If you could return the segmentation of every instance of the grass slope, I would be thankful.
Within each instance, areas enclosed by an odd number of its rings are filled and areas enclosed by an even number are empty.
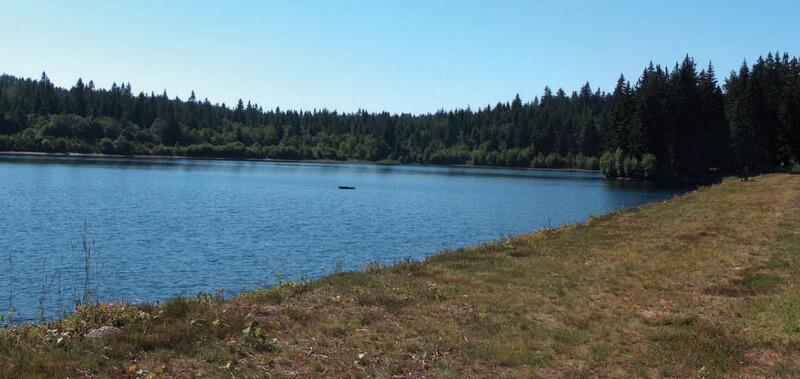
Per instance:
[[[313,282],[285,283],[273,289],[255,291],[225,302],[208,295],[139,308],[114,303],[81,310],[63,322],[0,332],[0,377],[137,377],[273,377],[306,376],[362,377],[559,377],[563,376],[646,377],[799,376],[800,368],[800,176],[767,175],[748,182],[729,181],[665,202],[596,217],[585,223],[523,235],[503,241],[440,254],[419,262],[340,273]],[[81,337],[87,330],[101,325],[117,325],[124,331],[97,343]]]

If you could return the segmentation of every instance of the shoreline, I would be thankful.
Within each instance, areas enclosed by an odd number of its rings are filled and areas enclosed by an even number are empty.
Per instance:
[[[747,182],[729,180],[663,201],[607,213],[579,223],[517,235],[507,239],[440,252],[422,260],[388,265],[370,265],[359,271],[334,272],[316,280],[283,282],[268,289],[255,289],[224,300],[212,294],[141,305],[114,303],[81,308],[63,320],[0,330],[0,377],[86,375],[103,377],[164,376],[192,377],[290,375],[304,377],[390,377],[400,372],[407,377],[495,376],[548,377],[566,373],[588,377],[633,376],[638,373],[689,378],[700,372],[712,377],[744,376],[773,377],[796,365],[800,348],[794,301],[800,294],[800,278],[794,275],[800,244],[800,177],[773,173]]]
[[[25,156],[62,158],[85,158],[89,159],[108,158],[139,160],[187,160],[210,161],[255,162],[288,163],[344,164],[363,164],[430,167],[473,168],[501,169],[529,171],[568,172],[591,173],[601,174],[599,170],[591,170],[572,168],[541,168],[498,166],[483,166],[463,164],[452,164],[448,165],[434,164],[406,163],[384,160],[380,161],[344,160],[302,159],[298,160],[267,158],[232,158],[177,156],[151,155],[127,155],[92,153],[54,153],[27,151],[0,151],[0,156]],[[604,178],[610,180],[619,180],[619,178]]]

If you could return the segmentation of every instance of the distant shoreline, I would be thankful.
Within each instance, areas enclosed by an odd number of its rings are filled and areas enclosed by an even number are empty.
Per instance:
[[[138,160],[203,160],[226,161],[257,162],[294,163],[342,164],[365,164],[411,166],[434,167],[473,168],[506,169],[532,171],[599,173],[599,170],[591,170],[572,168],[542,168],[520,167],[498,166],[483,166],[463,164],[444,165],[436,164],[403,163],[398,161],[384,160],[380,161],[346,160],[302,159],[298,160],[267,158],[235,158],[213,157],[172,156],[158,155],[127,155],[92,153],[54,153],[27,151],[0,151],[0,156],[35,156],[42,157],[87,158],[91,159],[98,158],[116,158]]]

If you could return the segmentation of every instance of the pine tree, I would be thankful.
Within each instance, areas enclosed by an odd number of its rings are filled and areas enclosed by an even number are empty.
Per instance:
[[[70,94],[72,98],[73,109],[74,113],[80,116],[87,116],[87,106],[86,95],[85,93],[86,89],[84,83],[80,77],[74,87],[70,90]]]
[[[725,114],[725,107],[723,94],[717,83],[713,66],[710,62],[707,68],[699,74],[698,87],[700,103],[700,123],[703,133],[700,147],[702,164],[706,166],[721,169],[729,168],[730,164],[729,156],[730,136],[730,130]]]
[[[672,160],[671,153],[673,149],[673,136],[667,122],[668,118],[667,112],[668,92],[668,81],[666,73],[660,66],[654,66],[652,63],[645,69],[635,91],[634,100],[635,109],[632,124],[632,129],[636,130],[635,136],[638,140],[634,143],[631,152],[638,157],[649,152],[668,165]]]
[[[37,84],[36,88],[37,88],[34,100],[36,114],[42,114],[46,115],[52,113],[57,112],[57,101],[54,86],[45,72],[42,72],[41,77]]]
[[[240,123],[245,121],[244,114],[244,104],[242,99],[239,99],[233,115],[233,121],[237,122],[241,122]]]
[[[704,127],[700,123],[700,112],[699,95],[697,85],[697,74],[694,61],[687,55],[681,63],[672,73],[670,80],[670,96],[669,115],[670,119],[669,127],[673,134],[673,148],[674,152],[672,166],[677,173],[691,175],[704,175],[707,167],[703,167],[702,158]]]
[[[151,126],[151,129],[155,131],[160,137],[162,145],[167,146],[172,146],[178,143],[181,138],[181,129],[177,122],[173,120],[164,120],[159,118],[155,120]]]
[[[750,79],[750,71],[746,62],[743,62],[738,73],[731,73],[730,77],[726,80],[727,104],[726,110],[731,130],[731,146],[733,154],[736,158],[735,165],[741,168],[751,167],[754,168],[757,164],[758,148],[755,142],[756,135],[755,125],[752,119],[749,85]]]
[[[610,101],[610,108],[608,120],[608,127],[606,149],[621,148],[624,152],[629,146],[628,140],[633,113],[632,94],[630,83],[625,79],[624,75],[620,75]]]
[[[80,80],[69,89],[55,88],[44,72],[38,81],[0,74],[0,124],[3,148],[36,150],[44,148],[40,137],[54,131],[46,129],[57,124],[62,146],[84,150],[190,155],[313,158],[324,157],[374,159],[390,158],[408,162],[464,163],[559,167],[592,161],[576,154],[595,156],[603,152],[603,168],[614,175],[642,176],[669,175],[692,177],[707,175],[709,168],[752,169],[776,167],[800,161],[800,64],[786,54],[769,54],[727,78],[724,92],[719,88],[713,65],[697,74],[693,60],[687,56],[670,71],[650,63],[634,86],[621,75],[612,94],[592,89],[588,83],[572,93],[546,88],[543,95],[526,104],[516,95],[513,100],[473,110],[468,108],[419,115],[358,112],[267,110],[255,103],[239,100],[233,108],[223,104],[199,103],[193,91],[186,102],[168,97],[167,92],[133,95],[130,83],[113,84],[110,89],[98,89]]]
[[[601,140],[594,120],[590,118],[588,123],[587,123],[581,128],[579,136],[579,143],[580,153],[588,156],[595,157],[600,153]]]

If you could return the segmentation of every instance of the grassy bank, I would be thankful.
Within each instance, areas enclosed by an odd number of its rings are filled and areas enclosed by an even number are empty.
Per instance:
[[[600,216],[582,224],[528,234],[502,241],[433,256],[424,261],[336,274],[317,281],[284,283],[274,289],[251,292],[226,302],[209,295],[140,307],[115,304],[83,309],[64,321],[0,332],[0,377],[78,377],[82,376],[145,377],[273,377],[296,376],[377,377],[595,376],[644,377],[799,376],[800,368],[800,176],[768,175],[747,182],[727,181],[666,202]],[[97,341],[84,337],[85,333],[103,324],[119,327],[121,331]]]

